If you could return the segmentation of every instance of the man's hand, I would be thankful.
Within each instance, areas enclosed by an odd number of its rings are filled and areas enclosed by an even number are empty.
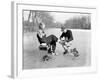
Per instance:
[[[64,41],[65,39],[65,37],[61,38],[61,41]]]
[[[65,44],[65,40],[60,40],[59,43],[61,44]]]

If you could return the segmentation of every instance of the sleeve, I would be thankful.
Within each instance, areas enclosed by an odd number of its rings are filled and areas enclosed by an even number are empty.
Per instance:
[[[63,38],[63,32],[60,37],[60,39]]]
[[[68,42],[73,40],[73,38],[72,31],[70,29],[69,32],[70,37],[68,41]]]
[[[42,31],[39,30],[37,33],[40,38],[42,38]]]

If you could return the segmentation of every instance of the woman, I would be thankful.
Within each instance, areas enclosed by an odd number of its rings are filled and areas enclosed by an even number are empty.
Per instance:
[[[46,35],[44,31],[45,25],[42,23],[39,24],[39,29],[37,33],[37,36],[39,40],[40,44],[45,43],[47,44],[48,48],[48,53],[50,53],[55,54],[56,44],[56,43],[58,40],[58,39],[55,35],[51,35],[47,36]]]

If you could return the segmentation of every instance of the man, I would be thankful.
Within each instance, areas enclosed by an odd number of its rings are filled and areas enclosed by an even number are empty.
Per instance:
[[[66,54],[70,52],[70,49],[71,43],[73,39],[72,31],[71,30],[67,30],[63,25],[61,28],[62,33],[60,37],[60,42],[65,51],[64,52],[63,54]]]

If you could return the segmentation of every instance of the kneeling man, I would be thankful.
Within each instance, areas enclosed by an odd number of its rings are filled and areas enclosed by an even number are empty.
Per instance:
[[[60,42],[62,46],[64,49],[64,53],[62,54],[66,54],[70,52],[70,47],[72,44],[73,38],[72,31],[71,30],[67,30],[63,25],[61,28],[62,33],[60,37]]]

